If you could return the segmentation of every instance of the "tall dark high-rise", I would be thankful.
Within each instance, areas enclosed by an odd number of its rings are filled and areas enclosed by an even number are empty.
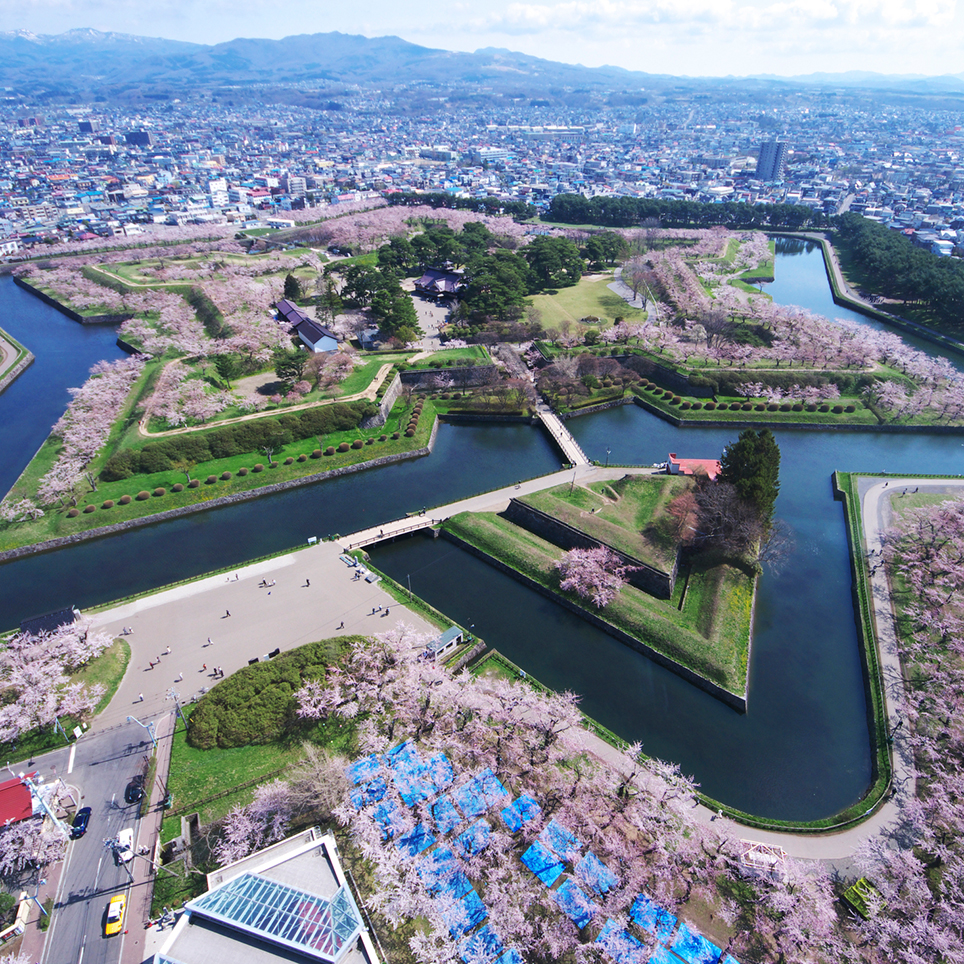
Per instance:
[[[787,143],[771,141],[761,144],[757,168],[757,179],[765,181],[779,180],[782,175],[787,155]]]

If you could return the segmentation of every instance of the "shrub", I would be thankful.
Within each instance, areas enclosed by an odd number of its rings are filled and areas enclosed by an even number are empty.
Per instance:
[[[121,505],[127,505],[132,501],[131,496],[125,494],[121,496],[118,502]]]
[[[299,463],[303,463],[307,461],[308,456],[303,453],[298,456],[297,460]]]
[[[383,434],[379,436],[378,441],[381,442],[385,442],[388,438],[387,434]]]
[[[150,494],[147,490],[143,490],[137,493],[135,498],[139,501],[144,501],[150,498]]]
[[[96,511],[96,507],[92,504],[88,504],[83,510],[84,513],[90,513]]]
[[[333,456],[336,450],[334,446],[328,446],[324,451],[324,456]]]
[[[396,432],[392,434],[391,439],[394,440],[398,440],[400,437],[400,433]]]
[[[821,404],[818,409],[820,413],[825,413],[829,412],[829,405],[825,404]]]
[[[345,452],[349,451],[350,447],[349,443],[346,441],[341,442],[338,447],[338,452]]]
[[[190,744],[198,749],[224,748],[270,743],[282,736],[289,727],[297,726],[295,693],[306,679],[324,679],[327,667],[335,663],[356,637],[315,642],[284,653],[271,660],[244,667],[227,678],[199,700],[192,714],[188,739]],[[352,721],[342,724],[350,733],[354,726]]]
[[[264,470],[264,466],[262,463],[258,463],[253,466],[252,472],[259,473]]]
[[[747,402],[743,402],[740,408],[744,411],[751,411],[753,408],[753,403]]]
[[[321,457],[322,453],[321,449],[316,449],[311,452],[311,457],[316,459]]]
[[[172,492],[179,493],[183,491],[184,485],[180,483],[175,483],[172,487]]]
[[[803,403],[794,403],[792,406],[792,411],[799,412],[803,411]]]
[[[68,510],[67,515],[68,518],[74,518],[80,515],[80,510],[75,507],[73,507]]]
[[[754,410],[758,412],[762,412],[766,410],[766,403],[756,403],[754,406]]]
[[[709,401],[705,403],[705,408],[711,411],[717,409],[717,403],[713,401]]]
[[[853,404],[845,406],[844,411],[849,414],[854,413],[856,409],[855,405]]]
[[[779,410],[779,405],[776,403],[767,403],[767,411],[774,412]]]
[[[462,393],[458,392],[452,394],[452,398],[457,400],[462,398]]]
[[[680,396],[676,395],[673,395],[670,400],[670,405],[680,405],[682,400]]]
[[[278,461],[272,461],[268,463],[270,469],[275,469],[280,466]]]
[[[844,409],[843,410],[843,406],[838,404],[833,406],[832,411],[833,414],[842,414]]]
[[[409,438],[414,437],[415,433],[416,432],[412,429],[410,428],[405,431],[405,437]]]
[[[662,397],[665,399],[672,399],[674,395],[673,391],[665,390],[662,393]]]
[[[356,450],[360,449],[364,446],[364,442],[360,439],[356,439],[351,443],[351,448]]]
[[[818,408],[817,403],[808,403],[806,406],[806,410],[809,412],[816,412]]]
[[[113,500],[105,500],[102,505],[102,509],[108,509],[113,508],[115,504]]]
[[[366,445],[372,445],[375,441],[374,437],[368,437],[365,442]]]
[[[691,403],[692,410],[699,410],[703,408],[703,403],[700,401],[695,401]]]
[[[692,404],[688,401],[683,401],[680,405],[681,410],[686,410],[690,409],[691,405]]]
[[[188,488],[194,489],[200,486],[200,482],[198,479],[192,479],[188,484]]]
[[[287,465],[292,465],[294,462],[294,458],[289,456],[285,459],[284,464]]]
[[[212,474],[208,476],[205,481],[207,485],[214,484],[217,480],[217,476]]]
[[[166,495],[166,489],[163,487],[158,487],[154,489],[153,494],[156,497],[161,497]]]
[[[785,402],[780,404],[780,412],[786,412],[791,411],[792,407],[792,403]]]
[[[249,472],[249,469],[246,467],[242,467],[238,469],[237,474],[242,477],[246,476]]]
[[[222,480],[226,481],[232,478],[232,473],[229,471],[223,471],[220,477]]]

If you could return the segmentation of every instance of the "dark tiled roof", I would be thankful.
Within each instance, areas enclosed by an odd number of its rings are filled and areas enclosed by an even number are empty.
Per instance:
[[[295,325],[297,331],[300,336],[314,344],[321,340],[324,337],[328,337],[337,341],[337,337],[332,331],[312,320],[306,318]]]

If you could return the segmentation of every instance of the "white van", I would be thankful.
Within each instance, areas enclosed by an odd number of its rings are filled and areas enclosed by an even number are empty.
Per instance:
[[[131,860],[134,855],[133,846],[133,835],[134,833],[132,828],[125,828],[118,833],[118,845],[115,851],[119,860],[126,862]]]

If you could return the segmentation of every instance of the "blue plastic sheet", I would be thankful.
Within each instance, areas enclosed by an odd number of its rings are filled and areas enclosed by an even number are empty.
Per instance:
[[[579,861],[575,868],[575,873],[583,883],[598,894],[604,894],[617,885],[618,879],[610,869],[591,852],[588,853]]]
[[[536,840],[520,858],[523,864],[548,887],[552,886],[563,872],[564,868],[563,864],[557,859],[555,855]]]
[[[585,927],[600,909],[572,879],[566,881],[554,892],[554,896],[562,911],[581,929]]]
[[[675,937],[670,946],[671,950],[689,964],[718,964],[722,950],[702,936],[690,930],[685,922],[680,924],[680,926]]]
[[[571,831],[560,824],[553,818],[539,835],[539,841],[563,860],[576,860],[582,848],[582,844]]]
[[[595,943],[601,946],[608,955],[618,964],[647,964],[648,954],[643,944],[618,926],[614,920],[608,919]]]
[[[500,811],[501,818],[512,834],[521,829],[525,824],[539,815],[541,808],[533,798],[527,795],[522,795],[509,806]]]
[[[677,918],[667,911],[645,894],[641,893],[635,900],[630,910],[630,920],[649,932],[654,934],[661,943],[667,942],[677,922]]]

